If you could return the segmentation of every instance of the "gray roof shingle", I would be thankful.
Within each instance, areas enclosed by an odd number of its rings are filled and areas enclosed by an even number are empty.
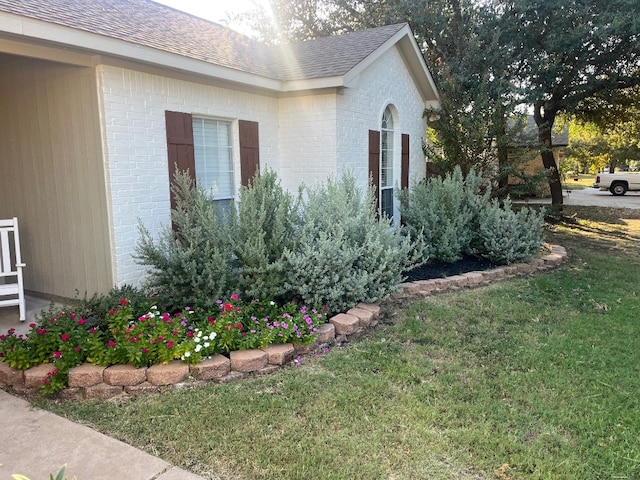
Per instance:
[[[398,24],[275,47],[269,47],[223,26],[148,0],[0,0],[0,11],[6,12],[89,32],[172,53],[217,65],[278,80],[302,80],[343,75],[360,63],[406,25]]]

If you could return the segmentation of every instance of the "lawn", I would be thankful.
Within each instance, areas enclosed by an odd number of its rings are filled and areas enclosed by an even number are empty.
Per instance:
[[[384,304],[382,325],[356,342],[302,359],[302,364],[271,375],[223,385],[210,385],[143,396],[133,400],[121,401],[65,403],[39,400],[38,405],[104,432],[198,474],[215,479],[606,479],[640,479],[640,295],[640,211],[566,207],[574,222],[550,227],[548,240],[567,246],[571,261],[559,270],[476,289],[438,295],[420,301]]]

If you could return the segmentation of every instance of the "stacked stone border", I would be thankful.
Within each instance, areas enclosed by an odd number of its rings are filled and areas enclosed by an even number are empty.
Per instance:
[[[122,395],[134,396],[146,392],[160,392],[167,388],[175,388],[200,385],[206,382],[226,383],[242,379],[252,375],[263,375],[272,373],[285,366],[299,362],[299,357],[312,352],[326,345],[341,344],[359,336],[368,329],[377,326],[381,305],[361,303],[354,308],[330,318],[329,322],[320,327],[316,342],[310,345],[294,344],[271,345],[266,348],[231,352],[229,356],[217,355],[194,365],[188,365],[178,360],[162,365],[155,365],[145,368],[136,368],[131,365],[114,365],[107,367],[84,364],[70,369],[68,387],[57,395],[61,400],[82,399],[107,399]],[[528,263],[517,264],[442,278],[400,284],[400,290],[392,295],[392,299],[404,299],[430,295],[442,292],[485,285],[501,279],[510,278],[557,267],[568,258],[565,248],[555,245],[547,245],[549,253]],[[53,366],[49,364],[44,364],[22,371],[0,362],[0,388],[11,389],[17,394],[36,395]]]

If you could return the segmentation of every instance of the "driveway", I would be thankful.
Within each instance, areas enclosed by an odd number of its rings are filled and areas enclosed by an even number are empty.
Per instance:
[[[594,188],[587,188],[579,190],[563,190],[565,205],[595,206],[602,207],[623,208],[640,209],[640,192],[628,192],[623,196],[613,196],[610,192],[601,190]],[[540,198],[529,198],[516,203],[539,204],[551,204],[550,198],[538,199]]]

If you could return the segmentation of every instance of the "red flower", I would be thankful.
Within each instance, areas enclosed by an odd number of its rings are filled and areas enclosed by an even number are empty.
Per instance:
[[[174,342],[172,341],[171,341],[167,343],[166,347],[169,349],[170,349],[174,346]]]
[[[110,340],[107,342],[107,346],[110,347],[114,347],[114,348],[116,347],[116,343],[112,340]]]
[[[149,348],[143,347],[142,352],[143,353],[145,354],[148,353],[149,350],[147,349]]]
[[[115,313],[113,309],[110,309],[108,312],[109,315],[113,315]]]
[[[73,314],[69,314],[69,319],[74,320],[76,316],[76,315],[72,313]]]
[[[52,356],[55,358],[60,358],[62,357],[62,353],[58,351],[54,351],[56,352],[53,352]]]
[[[81,351],[81,347],[77,346],[76,346],[74,350],[77,352],[80,352]]]
[[[172,333],[172,335],[177,336],[179,332],[177,330],[173,330]]]
[[[243,327],[244,326],[240,323],[237,323],[236,326],[238,329],[242,329]]]
[[[127,300],[126,298],[122,298],[120,301],[120,305],[123,306],[125,306],[127,304]]]
[[[84,325],[86,322],[87,321],[83,318],[80,318],[77,323],[77,325]]]
[[[208,317],[208,322],[212,325],[216,324],[215,323],[215,321],[213,317]]]
[[[233,306],[231,304],[226,303],[223,307],[225,311],[229,311],[233,310]]]
[[[60,337],[62,341],[67,341],[70,337],[70,335],[66,333],[61,334],[61,337]]]
[[[45,329],[40,329],[36,332],[40,335],[43,335],[47,333],[48,331]]]
[[[29,323],[29,327],[33,329],[34,327],[35,329],[36,325],[35,323],[31,323],[30,325]]]
[[[95,333],[97,332],[97,328],[95,327],[93,327],[89,329],[89,333]]]
[[[186,337],[193,337],[194,335],[192,331],[188,331],[186,335],[188,336]]]

